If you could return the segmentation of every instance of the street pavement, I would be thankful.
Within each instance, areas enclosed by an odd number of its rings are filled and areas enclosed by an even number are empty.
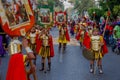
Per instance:
[[[38,80],[120,80],[120,55],[117,55],[113,53],[110,47],[108,47],[109,51],[109,53],[104,56],[103,61],[103,68],[104,74],[99,74],[97,70],[96,73],[97,74],[93,74],[89,73],[89,61],[86,60],[82,55],[82,50],[79,45],[79,43],[73,38],[75,37],[71,37],[71,42],[69,43],[68,44],[65,52],[63,53],[62,51],[58,51],[58,45],[57,40],[58,36],[58,32],[57,28],[53,28],[51,31],[51,33],[53,36],[54,47],[55,55],[52,59],[52,68],[50,72],[44,73],[45,72],[40,72],[39,70],[41,66],[41,60],[40,56],[37,56],[37,60],[36,71]],[[2,64],[0,66],[0,72],[1,80],[5,80],[7,70],[9,59],[9,57],[11,56],[7,55],[6,56],[2,58]],[[33,78],[31,75],[31,79],[33,80]]]

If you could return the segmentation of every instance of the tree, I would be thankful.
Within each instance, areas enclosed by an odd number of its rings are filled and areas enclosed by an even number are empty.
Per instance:
[[[102,16],[104,12],[103,13],[102,9],[96,8],[89,8],[88,10],[89,16],[90,14],[91,19],[98,21],[99,21],[100,17]]]
[[[95,5],[95,1],[93,0],[75,0],[74,9],[76,9],[81,15],[84,10],[88,10],[90,7],[94,7]]]
[[[113,19],[115,19],[119,14],[120,16],[120,11],[119,13],[120,9],[119,7],[120,5],[120,0],[99,0],[101,8],[104,12],[104,15],[109,9],[111,13],[111,16],[109,16]]]
[[[115,5],[113,9],[113,14],[117,16],[115,17],[120,16],[120,5]]]
[[[47,0],[47,4],[43,4],[43,0],[38,0],[38,4],[41,6],[47,5],[48,7],[52,9],[54,6],[57,7],[59,7],[59,5],[61,9],[62,9],[63,11],[64,7],[63,3],[58,0]]]

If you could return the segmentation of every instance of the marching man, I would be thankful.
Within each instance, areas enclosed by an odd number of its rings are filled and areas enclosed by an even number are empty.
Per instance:
[[[30,80],[30,74],[33,74],[34,80],[37,80],[35,72],[35,66],[36,65],[32,64],[31,60],[35,58],[33,54],[33,52],[30,48],[29,46],[28,48],[28,43],[27,39],[23,38],[22,43],[16,38],[18,37],[14,37],[10,43],[9,48],[9,49],[11,55],[9,63],[8,68],[6,79],[7,80]],[[28,61],[29,61],[31,66],[30,65],[30,69],[27,71],[26,72],[25,66],[25,62]],[[27,53],[27,55],[23,55],[22,52],[22,47],[24,47]]]
[[[92,60],[90,60],[90,73],[94,73],[96,68],[95,63],[94,65],[95,61],[98,63],[96,63],[98,67],[100,75],[101,74],[103,73],[102,66],[102,59],[104,55],[108,52],[105,42],[103,38],[104,37],[99,34],[99,30],[98,29],[94,29],[91,36],[88,35],[88,33],[86,33],[83,43],[85,47],[86,48],[93,53],[94,53],[94,59]]]
[[[45,66],[46,62],[47,61],[45,61],[47,57],[48,61],[48,67],[47,71],[50,71],[51,69],[51,57],[54,57],[54,51],[52,37],[49,33],[49,30],[45,28],[46,29],[42,30],[41,34],[37,37],[37,43],[36,50],[42,58],[41,62],[42,60],[41,65],[42,63],[42,69],[41,67],[40,71],[44,71],[46,74],[46,64]]]
[[[62,46],[63,46],[63,51],[65,51],[66,47],[68,41],[70,41],[70,39],[69,35],[68,30],[65,24],[61,24],[63,25],[59,27],[59,36],[58,40],[59,44],[59,52]]]
[[[33,27],[30,32],[28,36],[29,43],[30,47],[32,50],[35,57],[34,63],[36,66],[36,39],[37,33],[35,27]]]
[[[85,25],[81,24],[80,23],[80,28],[76,35],[75,39],[76,37],[76,41],[77,39],[80,43],[81,48],[83,45],[83,41],[86,30],[86,29]]]

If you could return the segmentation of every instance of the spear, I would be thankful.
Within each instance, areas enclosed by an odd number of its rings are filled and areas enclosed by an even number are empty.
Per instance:
[[[105,27],[103,32],[103,36],[104,36],[107,24],[109,19],[110,13],[110,11],[108,9],[107,16],[105,24]]]

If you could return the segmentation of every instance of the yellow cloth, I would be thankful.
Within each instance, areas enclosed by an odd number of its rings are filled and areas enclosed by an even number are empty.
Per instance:
[[[61,44],[66,43],[67,43],[67,40],[65,34],[63,38],[60,34],[59,36],[58,41],[58,43],[63,43]],[[61,27],[61,26],[59,26],[58,28],[60,31]]]
[[[95,57],[95,59],[102,59],[103,56],[102,55],[101,51],[94,51]]]
[[[83,38],[81,36],[79,40],[81,43],[83,42]]]
[[[23,55],[23,60],[25,66],[26,64],[26,59],[27,55]]]
[[[65,38],[65,35],[63,39],[61,36],[59,36],[58,41],[60,43],[67,43],[66,36]]]
[[[47,46],[48,47],[42,46],[39,52],[39,55],[42,57],[50,57],[50,48],[51,47]]]

